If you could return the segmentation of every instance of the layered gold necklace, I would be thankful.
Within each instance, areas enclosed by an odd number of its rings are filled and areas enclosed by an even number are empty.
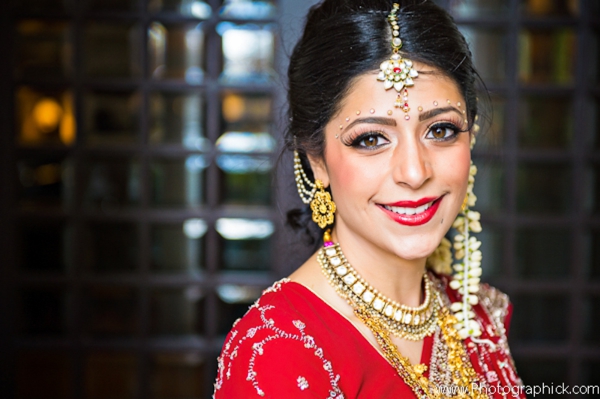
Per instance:
[[[399,304],[387,298],[362,279],[345,258],[339,245],[331,242],[327,232],[324,247],[318,252],[318,260],[324,273],[339,295],[348,301],[357,317],[372,331],[385,357],[403,380],[420,399],[469,398],[488,399],[484,389],[473,389],[474,386],[482,386],[480,378],[473,368],[458,333],[454,327],[458,320],[442,304],[439,292],[435,289],[427,274],[424,275],[425,297],[422,305],[414,308]],[[402,355],[392,340],[390,334],[403,338],[416,341],[432,334],[437,328],[447,351],[446,367],[452,381],[452,386],[438,386],[423,375],[428,366],[420,364],[412,365],[409,359]]]

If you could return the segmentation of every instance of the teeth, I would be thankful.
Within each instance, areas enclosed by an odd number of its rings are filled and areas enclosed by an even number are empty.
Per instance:
[[[414,215],[419,214],[424,212],[432,206],[433,202],[431,202],[416,208],[398,207],[388,206],[384,206],[386,209],[395,213],[403,215]]]

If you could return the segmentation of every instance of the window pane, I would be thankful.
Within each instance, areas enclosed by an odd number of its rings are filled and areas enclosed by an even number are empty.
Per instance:
[[[20,207],[30,209],[53,208],[64,208],[72,202],[73,194],[73,164],[71,160],[67,158],[47,156],[49,157],[42,156],[20,159],[17,163],[17,193]]]
[[[118,273],[131,272],[137,270],[139,245],[138,242],[138,231],[135,224],[126,222],[117,222],[113,223],[103,222],[93,222],[87,224],[83,239],[85,243],[83,257],[84,255],[84,265],[93,272],[98,273]]]
[[[201,205],[205,199],[205,182],[205,169],[207,166],[205,156],[197,155],[199,156],[192,156],[182,160],[178,159],[156,159],[152,161],[150,166],[152,179],[151,186],[152,193],[151,197],[153,206],[182,207],[195,207]]]
[[[250,132],[261,133],[270,132],[271,114],[271,109],[272,101],[270,95],[260,94],[252,94],[226,93],[223,97],[222,106],[223,128],[223,132]]]
[[[71,26],[64,22],[37,20],[25,20],[18,23],[16,27],[16,59],[15,78],[20,79],[29,77],[33,78],[61,78],[71,75],[71,56],[73,51],[70,39],[71,33]]]
[[[592,230],[591,232],[588,246],[589,250],[589,265],[588,269],[589,273],[589,277],[595,280],[600,280],[600,230]]]
[[[19,328],[23,334],[28,335],[63,336],[67,334],[67,293],[61,289],[28,288],[22,290],[21,297],[21,316],[22,324]]]
[[[137,387],[138,362],[134,354],[115,352],[92,352],[85,358],[84,381],[84,395],[85,399],[131,399],[135,398]]]
[[[463,17],[492,16],[499,16],[506,15],[508,11],[507,3],[506,0],[463,0],[459,1],[451,1],[450,4],[449,11],[456,16]]]
[[[273,1],[255,0],[222,0],[222,6],[219,12],[222,17],[230,19],[267,19],[274,18],[276,14],[276,10]]]
[[[68,146],[74,144],[77,132],[73,106],[73,96],[70,90],[56,90],[42,89],[23,86],[16,90],[16,102],[17,142],[22,145],[29,146],[57,145],[62,146]]]
[[[229,219],[219,219],[216,224],[216,229],[223,239],[222,242],[222,268],[226,270],[269,270],[271,262],[271,242],[270,238],[274,231],[273,223],[267,220]]]
[[[564,28],[557,29],[533,29],[523,30],[520,35],[519,50],[520,54],[519,71],[521,81],[529,84],[543,83],[566,84],[573,83],[574,77],[577,42],[577,38],[572,29]]]
[[[564,228],[558,229],[552,228],[538,229],[522,229],[517,232],[517,265],[519,275],[525,278],[535,279],[537,281],[541,280],[558,279],[562,281],[569,277],[570,268],[571,264],[570,257],[571,240],[569,231]]]
[[[519,128],[520,132],[519,141],[521,147],[526,148],[540,148],[565,149],[571,147],[573,136],[573,106],[570,99],[542,97],[530,97],[520,102]]]
[[[592,296],[587,299],[586,308],[586,316],[584,317],[585,331],[585,339],[588,343],[596,345],[600,345],[600,336],[598,332],[600,328],[600,296]]]
[[[219,297],[217,308],[218,319],[218,334],[225,335],[229,332],[233,324],[237,319],[242,317],[248,310],[248,308],[254,301],[260,297],[263,287],[232,285],[224,285],[217,288],[217,292]]]
[[[505,127],[506,115],[506,99],[495,96],[492,96],[490,102],[484,101],[480,102],[479,106],[481,130],[477,135],[477,141],[474,149],[476,152],[482,150],[502,150],[507,134]],[[479,98],[486,98],[488,94],[481,94]]]
[[[558,16],[562,17],[567,16],[577,16],[579,13],[579,0],[521,0],[521,8],[523,13],[529,16],[539,16],[543,17],[548,16]]]
[[[585,185],[587,189],[586,198],[587,208],[594,214],[600,214],[600,164],[592,164],[589,172],[590,176],[588,182],[589,183]]]
[[[204,76],[203,66],[204,62],[204,39],[205,35],[201,24],[188,24],[182,25],[168,24],[164,25],[158,22],[152,22],[148,31],[149,73],[152,78],[157,80],[170,79],[183,80],[190,84],[198,84],[202,83]]]
[[[181,225],[154,225],[151,229],[151,269],[156,272],[163,273],[183,273],[196,274],[203,268],[204,260],[204,242],[203,238],[206,232],[207,228],[206,222],[200,219],[189,219]]]
[[[600,379],[600,361],[592,362],[591,361],[585,363],[583,367],[583,380],[579,382],[585,384],[597,384]],[[599,391],[595,391],[596,393]]]
[[[80,169],[84,177],[83,181],[84,189],[83,201],[86,206],[92,208],[98,208],[104,210],[113,209],[117,210],[121,208],[136,206],[140,204],[140,188],[141,184],[140,169],[140,164],[137,159],[115,158],[93,158],[83,160]]]
[[[89,93],[84,97],[85,105],[85,124],[87,133],[86,142],[89,145],[106,145],[133,144],[138,141],[140,120],[139,120],[141,96],[137,93],[133,92],[119,92],[98,91]]]
[[[114,286],[106,286],[104,287],[89,287],[85,289],[85,296],[83,313],[86,319],[84,330],[85,334],[95,337],[107,337],[126,336],[131,337],[135,336],[138,331],[139,319],[139,310],[138,305],[139,301],[137,292],[133,288]]]
[[[571,201],[570,195],[572,182],[571,175],[571,169],[568,165],[554,164],[538,164],[526,163],[519,166],[517,177],[517,208],[519,212],[537,214],[564,214],[569,210]]]
[[[569,326],[566,320],[568,320],[569,298],[563,295],[544,294],[538,295],[528,294],[526,295],[518,295],[510,297],[514,304],[514,314],[511,323],[511,338],[512,342],[517,342],[521,344],[533,343],[538,344],[546,342],[559,342],[566,341],[568,337]],[[536,326],[536,328],[531,328],[531,326]],[[522,374],[521,378],[526,378]]]
[[[208,150],[208,144],[204,136],[204,119],[205,109],[203,96],[199,94],[185,93],[157,92],[151,94],[149,98],[150,104],[150,127],[149,140],[151,144],[178,144],[192,150],[197,150],[204,151]]]
[[[205,1],[193,0],[148,0],[148,10],[153,13],[178,13],[185,16],[203,19],[208,19],[212,14],[212,9]]]
[[[559,398],[564,395],[552,395],[548,394],[550,388],[553,384],[557,387],[569,380],[568,377],[568,364],[566,360],[546,359],[522,359],[516,358],[516,365],[519,371],[519,375],[528,387],[535,387],[541,390],[543,386],[547,386],[543,398]]]
[[[95,11],[129,11],[137,9],[138,0],[87,0],[89,9]]]
[[[243,205],[267,205],[271,204],[272,162],[270,157],[254,157],[242,155],[220,155],[217,159],[217,163],[222,173],[223,189],[222,198],[222,202],[226,204]]]
[[[482,262],[483,280],[501,277],[506,277],[506,267],[504,251],[504,236],[503,231],[496,227],[490,226],[486,224],[482,232],[477,234],[477,238],[482,242],[481,249],[484,258]]]
[[[139,27],[135,25],[122,23],[111,23],[87,22],[84,31],[84,71],[87,76],[101,78],[121,78],[136,77],[141,75],[140,61],[141,57],[142,36]]]
[[[151,313],[150,334],[158,336],[193,335],[202,334],[204,330],[204,322],[203,311],[204,303],[203,299],[204,295],[202,291],[199,287],[188,287],[183,289],[168,289],[164,288],[152,290],[150,303],[151,305]]]
[[[477,201],[475,209],[485,214],[501,212],[504,208],[505,199],[504,176],[504,168],[502,164],[486,159],[481,159],[475,158],[474,162],[478,170],[476,180],[474,187],[474,192],[477,197]]]
[[[14,0],[13,3],[16,10],[21,13],[30,13],[53,12],[64,12],[72,7],[72,0]]]
[[[70,267],[71,263],[68,258],[72,251],[71,240],[72,232],[67,227],[64,222],[43,222],[27,222],[22,224],[19,229],[19,259],[20,269],[26,271],[60,273],[65,273]]]
[[[600,151],[600,99],[596,99],[593,104],[592,113],[593,111],[593,122],[589,130],[589,134],[591,139],[586,140],[586,144],[590,146],[589,148],[593,148]]]
[[[259,84],[271,83],[274,73],[274,25],[238,25],[227,22],[222,22],[217,27],[217,31],[222,37],[222,46],[224,61],[224,66],[221,81],[226,84],[246,84],[250,83]]]
[[[507,36],[505,32],[501,30],[477,29],[461,25],[460,30],[465,37],[472,53],[475,66],[485,83],[500,83],[506,81],[507,59],[506,61],[507,47]]]
[[[37,399],[41,398],[50,399],[69,399],[73,398],[72,382],[73,378],[73,368],[71,364],[71,359],[68,354],[55,351],[37,350],[20,351],[17,355],[16,368],[16,398],[23,399]],[[35,379],[35,383],[31,383]]]
[[[206,361],[202,355],[198,353],[160,353],[152,356],[151,366],[152,396],[153,399],[201,399],[207,396],[205,394],[207,387],[204,383],[205,379]]]

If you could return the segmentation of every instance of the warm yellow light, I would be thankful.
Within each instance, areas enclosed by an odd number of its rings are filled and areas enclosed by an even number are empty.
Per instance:
[[[63,113],[63,109],[54,99],[44,98],[37,102],[32,111],[33,118],[39,130],[44,133],[50,133],[56,130],[61,120]]]
[[[226,121],[230,123],[239,121],[243,116],[245,112],[245,101],[241,96],[230,94],[225,97],[223,101],[223,116]]]

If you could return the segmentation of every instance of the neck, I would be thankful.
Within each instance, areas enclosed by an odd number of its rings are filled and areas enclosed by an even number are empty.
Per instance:
[[[367,283],[389,298],[407,306],[416,307],[422,303],[423,295],[422,283],[426,259],[407,260],[400,257],[384,248],[378,247],[374,242],[339,226],[332,232],[332,241],[340,243],[340,247],[348,261]]]

